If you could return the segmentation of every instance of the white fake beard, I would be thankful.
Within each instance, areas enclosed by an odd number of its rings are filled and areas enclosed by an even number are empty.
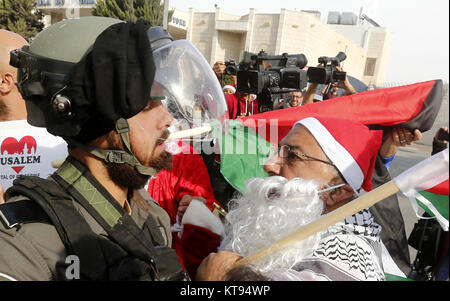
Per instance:
[[[324,204],[318,193],[319,184],[315,181],[296,178],[290,180],[276,175],[265,179],[259,178],[250,179],[247,183],[247,195],[230,201],[229,212],[226,217],[226,234],[219,249],[235,252],[244,257],[254,253],[263,248],[271,245],[296,231],[305,225],[319,218],[323,212]],[[288,269],[307,255],[312,254],[320,239],[320,232],[302,241],[295,243],[290,247],[282,250],[255,264],[254,267],[263,272],[275,269]]]

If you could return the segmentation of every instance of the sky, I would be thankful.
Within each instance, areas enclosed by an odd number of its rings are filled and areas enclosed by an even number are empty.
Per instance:
[[[358,14],[361,6],[365,13],[383,27],[385,27],[391,32],[393,40],[387,68],[386,82],[395,82],[410,83],[436,79],[442,79],[447,82],[449,81],[449,0],[443,0],[312,0],[307,1],[303,0],[169,0],[169,5],[186,11],[191,7],[202,12],[211,12],[215,11],[214,3],[218,5],[224,12],[239,15],[247,14],[250,8],[255,8],[257,13],[280,13],[281,8],[301,10],[319,10],[322,14],[322,18],[328,15],[328,11],[350,11]]]

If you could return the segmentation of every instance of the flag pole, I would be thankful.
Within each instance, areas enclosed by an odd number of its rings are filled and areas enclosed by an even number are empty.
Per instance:
[[[395,182],[392,180],[346,204],[335,210],[325,215],[323,215],[317,220],[303,227],[294,233],[261,250],[242,259],[237,262],[239,264],[243,264],[254,263],[291,245],[297,242],[305,239],[314,234],[327,228],[364,209],[369,207],[382,200],[400,191]]]

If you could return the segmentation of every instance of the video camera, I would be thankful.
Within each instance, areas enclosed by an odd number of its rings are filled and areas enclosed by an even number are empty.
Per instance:
[[[269,55],[262,50],[256,55],[251,55],[250,61],[243,61],[237,71],[237,90],[243,93],[260,94],[264,92],[268,94],[278,94],[302,90],[307,85],[306,72],[302,70],[308,62],[304,54],[289,55],[285,53],[281,55]]]
[[[225,74],[228,75],[237,75],[237,71],[239,70],[239,66],[240,65],[236,64],[235,60],[231,59],[229,61],[225,62],[225,66],[226,66],[225,70]]]
[[[280,102],[281,95],[285,94],[283,101],[289,101],[290,92],[305,90],[308,82],[328,85],[326,92],[328,94],[332,84],[338,81],[342,81],[346,79],[346,72],[337,70],[337,66],[347,58],[345,52],[340,52],[334,57],[329,57],[323,56],[318,58],[319,63],[323,66],[317,67],[309,67],[307,71],[302,70],[307,64],[307,57],[303,54],[297,54],[291,55],[284,53],[281,55],[269,55],[262,50],[257,55],[249,52],[245,52],[243,61],[238,65],[233,59],[225,63],[226,67],[225,74],[237,75],[237,89],[240,93],[257,94],[259,102],[259,111],[262,112],[275,109],[275,103]]]
[[[320,67],[308,67],[307,73],[308,81],[314,83],[327,85],[327,90],[326,88],[324,95],[328,94],[332,84],[338,81],[344,81],[346,78],[346,72],[340,71],[335,68],[346,59],[346,55],[344,52],[340,52],[334,57],[329,57],[323,56],[318,58],[318,62],[324,66]]]

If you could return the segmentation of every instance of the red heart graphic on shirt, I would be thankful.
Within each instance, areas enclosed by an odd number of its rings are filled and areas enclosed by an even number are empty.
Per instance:
[[[32,150],[36,154],[37,145],[36,140],[31,136],[24,136],[18,142],[14,137],[9,137],[3,140],[0,147],[0,154],[4,156],[5,152],[9,155],[16,154],[22,155],[27,154],[31,154]],[[15,166],[11,167],[17,174],[26,166]]]

